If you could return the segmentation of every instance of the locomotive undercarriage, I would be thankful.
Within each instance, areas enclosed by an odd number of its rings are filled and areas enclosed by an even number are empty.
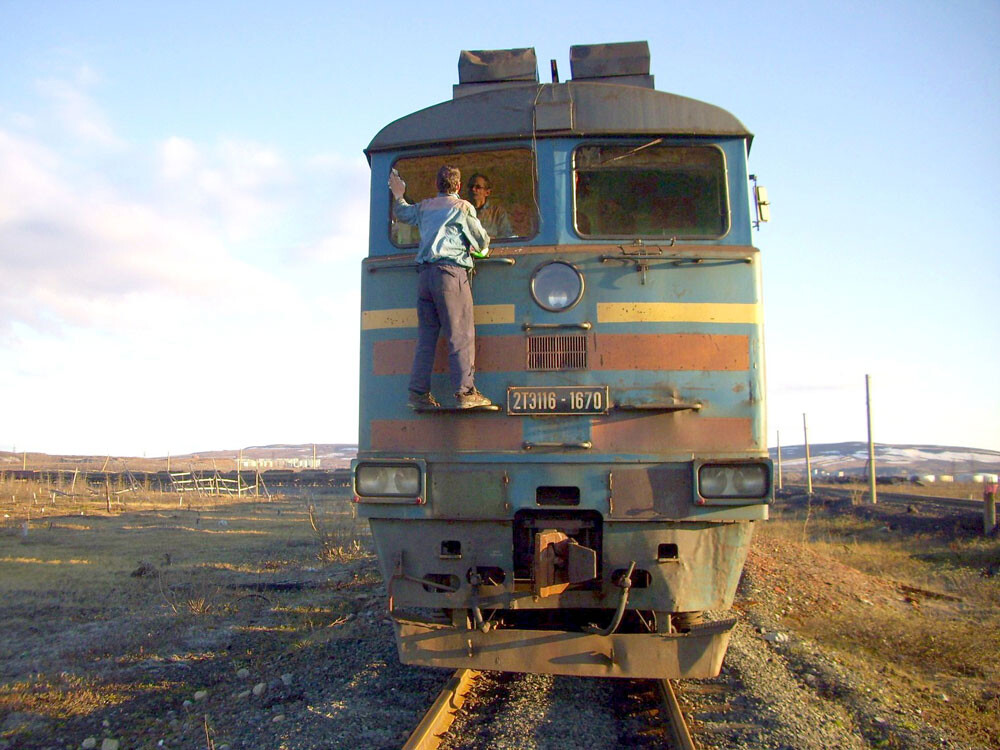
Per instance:
[[[386,581],[401,661],[412,664],[578,675],[662,678],[706,677],[718,674],[734,620],[703,622],[702,611],[729,608],[750,541],[750,522],[610,522],[595,510],[520,510],[511,521],[459,521],[371,518],[372,529]]]

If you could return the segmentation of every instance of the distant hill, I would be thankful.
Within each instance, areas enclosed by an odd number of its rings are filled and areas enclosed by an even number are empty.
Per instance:
[[[158,457],[75,455],[55,455],[37,452],[15,453],[0,451],[0,470],[25,468],[36,470],[65,469],[121,471],[125,469],[136,471],[186,470],[205,469],[233,470],[240,456],[243,460],[242,469],[254,469],[289,468],[293,469],[316,468],[327,470],[347,467],[357,453],[357,444],[310,444],[273,444],[232,449],[200,451],[192,453]]]
[[[252,461],[260,468],[314,468],[331,469],[347,467],[357,453],[357,444],[310,444],[270,444],[169,456],[171,465],[177,468],[217,468],[231,470],[241,453],[245,463]],[[913,444],[876,444],[876,465],[879,476],[952,475],[957,479],[980,473],[1000,474],[1000,451],[962,447]],[[0,469],[12,468],[76,468],[120,470],[126,466],[133,470],[161,470],[166,467],[167,457],[148,458],[91,456],[59,456],[40,453],[17,454],[0,451]],[[810,444],[812,469],[828,473],[863,474],[867,461],[867,443],[861,442]],[[804,472],[804,445],[782,446],[782,464],[785,471]],[[770,452],[772,459],[777,460],[777,450],[773,447]]]
[[[357,455],[357,444],[311,444],[272,444],[217,451],[201,451],[194,453],[174,456],[177,460],[196,459],[230,459],[241,453],[244,458],[261,459],[271,459],[312,458],[315,452],[316,458],[322,460],[325,466],[327,461],[341,461],[348,462]]]
[[[947,474],[957,478],[980,473],[1000,473],[1000,451],[962,447],[913,444],[885,444],[875,443],[876,472],[880,476],[906,476],[932,474],[936,475]],[[810,456],[812,469],[832,473],[863,474],[868,460],[868,444],[863,442],[810,444]],[[781,447],[783,469],[797,471],[804,470],[805,451],[803,444]],[[772,459],[777,460],[777,448],[772,448],[770,452]]]

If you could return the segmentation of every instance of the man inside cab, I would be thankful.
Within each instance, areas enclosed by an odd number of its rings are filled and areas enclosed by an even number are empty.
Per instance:
[[[478,218],[490,236],[495,239],[500,238],[513,237],[515,234],[509,217],[505,209],[499,204],[491,200],[492,192],[492,184],[488,177],[480,173],[475,173],[469,181],[469,193],[470,199],[476,210]]]

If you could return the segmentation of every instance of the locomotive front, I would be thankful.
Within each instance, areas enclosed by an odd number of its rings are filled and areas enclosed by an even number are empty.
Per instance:
[[[734,621],[704,615],[730,608],[755,522],[765,519],[773,492],[765,436],[759,251],[752,246],[746,155],[752,136],[736,118],[715,106],[654,90],[645,42],[572,47],[572,81],[539,84],[533,49],[462,53],[453,99],[410,115],[383,128],[367,149],[372,172],[370,248],[362,270],[360,433],[353,482],[359,513],[370,520],[403,663],[578,675],[657,678],[706,677],[718,674]],[[490,192],[480,211],[492,225],[492,256],[475,264],[476,384],[498,407],[409,411],[406,395],[417,330],[414,228],[394,221],[387,181],[393,168],[404,178],[410,202],[435,194],[434,174],[443,163],[460,167],[464,180]],[[432,390],[447,393],[447,353],[440,347]]]

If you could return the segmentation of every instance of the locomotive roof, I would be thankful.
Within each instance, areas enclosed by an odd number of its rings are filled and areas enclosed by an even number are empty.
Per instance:
[[[746,138],[748,150],[753,136],[740,121],[726,110],[697,100],[644,87],[607,83],[569,81],[557,84],[521,84],[467,95],[426,108],[392,122],[380,131],[365,150],[366,154],[415,146],[530,137],[673,135],[703,137],[721,136]]]

